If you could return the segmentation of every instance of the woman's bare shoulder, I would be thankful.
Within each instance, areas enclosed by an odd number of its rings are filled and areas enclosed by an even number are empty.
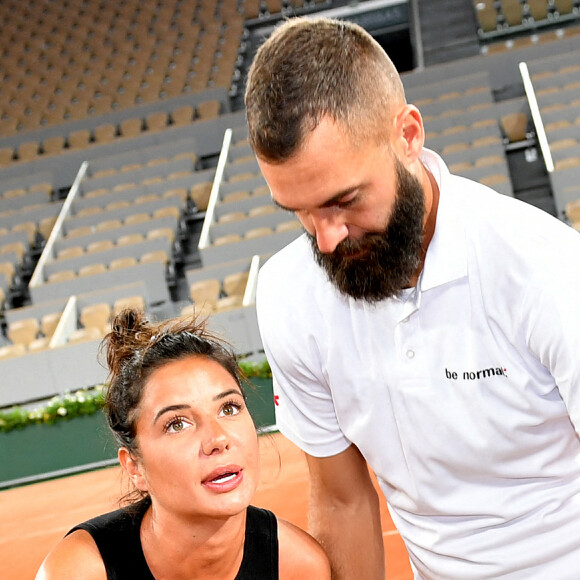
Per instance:
[[[315,539],[302,529],[282,519],[278,519],[279,563],[280,580],[302,580],[306,578],[315,578],[319,580],[330,580],[331,574],[329,561],[323,549]]]
[[[37,574],[36,580],[106,580],[107,576],[104,564],[98,549],[90,534],[83,530],[76,530],[61,540],[46,557]]]

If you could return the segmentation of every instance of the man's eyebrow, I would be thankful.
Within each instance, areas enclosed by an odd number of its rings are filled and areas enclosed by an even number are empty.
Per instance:
[[[342,190],[323,203],[317,208],[326,208],[330,207],[339,203],[342,198],[352,193],[357,190],[360,186],[353,186]],[[295,212],[302,211],[299,209],[291,208],[281,204],[276,200],[272,197],[272,201],[275,205],[283,210],[291,212]]]

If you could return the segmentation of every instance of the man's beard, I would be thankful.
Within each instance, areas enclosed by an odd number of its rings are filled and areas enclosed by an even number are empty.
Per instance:
[[[316,262],[324,269],[329,279],[340,292],[347,296],[372,303],[399,296],[404,289],[409,287],[411,279],[419,267],[422,255],[423,221],[425,208],[423,188],[419,180],[395,158],[397,181],[397,189],[395,201],[388,223],[382,232],[367,233],[358,240],[344,239],[332,253],[324,254],[319,249],[315,237],[308,234]]]

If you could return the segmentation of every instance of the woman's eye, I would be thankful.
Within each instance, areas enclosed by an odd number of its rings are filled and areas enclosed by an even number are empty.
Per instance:
[[[167,424],[165,428],[166,432],[173,433],[179,432],[185,430],[192,425],[180,417],[176,419],[172,420]]]
[[[222,407],[222,414],[225,416],[233,416],[237,415],[240,411],[240,406],[236,404],[232,403],[228,403]]]

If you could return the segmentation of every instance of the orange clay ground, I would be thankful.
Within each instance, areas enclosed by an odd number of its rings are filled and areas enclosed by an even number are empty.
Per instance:
[[[127,491],[127,483],[117,466],[46,482],[0,491],[0,580],[31,580],[48,551],[72,526],[93,516],[116,508],[118,499]],[[261,482],[253,503],[258,506],[270,509],[279,516],[305,528],[307,524],[308,479],[306,462],[301,452],[291,443],[279,434],[261,437],[262,471]],[[380,501],[386,557],[387,580],[413,580],[405,548],[389,517],[384,501]]]

